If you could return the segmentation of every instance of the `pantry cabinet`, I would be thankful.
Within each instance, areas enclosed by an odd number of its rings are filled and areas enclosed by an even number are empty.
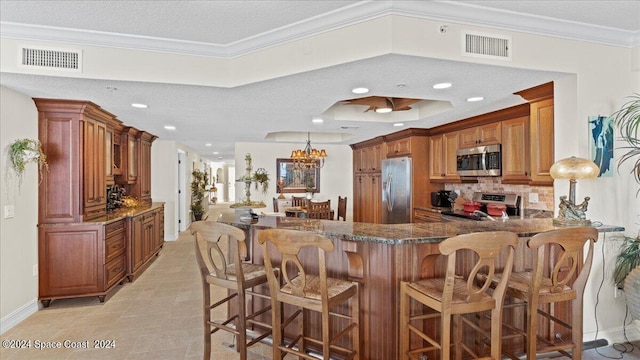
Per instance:
[[[371,173],[369,174],[363,173],[355,175],[354,194],[354,221],[368,223],[381,223],[382,219],[382,205],[381,200],[382,196],[381,175],[380,173]]]

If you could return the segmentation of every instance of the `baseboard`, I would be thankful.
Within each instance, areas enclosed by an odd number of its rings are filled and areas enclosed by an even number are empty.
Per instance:
[[[633,324],[631,324],[626,327],[626,339],[625,336],[625,331],[621,327],[602,331],[598,331],[597,336],[598,339],[603,339],[607,340],[609,344],[618,343],[623,343],[627,341],[640,341],[640,330]],[[586,331],[583,335],[583,341],[588,342],[593,340],[597,337],[595,332],[586,333]]]
[[[175,234],[165,234],[164,240],[167,241],[175,241],[177,240],[179,235],[177,233]]]
[[[0,320],[0,334],[4,333],[26,319],[30,316],[35,313],[39,310],[38,303],[38,299],[33,299],[27,303],[12,312]]]

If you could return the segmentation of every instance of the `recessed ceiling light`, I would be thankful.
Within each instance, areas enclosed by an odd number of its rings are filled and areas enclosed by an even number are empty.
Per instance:
[[[216,155],[220,153],[218,151],[214,151],[213,154]]]
[[[167,125],[163,127],[167,130],[176,130],[176,127],[171,125]]]
[[[392,110],[392,108],[386,107],[382,108],[376,108],[375,111],[377,113],[390,113]]]
[[[218,159],[223,159],[223,157],[221,156],[219,156]]]
[[[206,147],[210,147],[213,145],[210,143],[206,143],[205,145]]]
[[[148,105],[140,103],[132,103],[131,106],[137,108],[148,108]]]
[[[369,89],[364,87],[359,87],[352,89],[352,93],[357,94],[364,94],[369,92]]]
[[[404,126],[404,123],[394,123],[393,126],[395,127],[399,127]]]
[[[483,97],[469,97],[471,98],[467,98],[466,101],[470,102],[474,102],[481,101],[485,98]]]
[[[453,85],[450,83],[446,83],[440,83],[433,85],[433,88],[436,89],[445,89],[450,87]]]
[[[321,118],[313,118],[312,121],[314,123],[323,123],[324,120]]]

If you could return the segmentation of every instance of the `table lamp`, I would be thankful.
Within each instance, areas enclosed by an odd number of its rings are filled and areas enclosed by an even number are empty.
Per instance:
[[[586,159],[574,157],[564,159],[560,160],[553,164],[550,170],[551,177],[555,179],[569,179],[570,186],[569,191],[569,200],[566,195],[560,196],[559,212],[558,217],[554,218],[553,224],[561,226],[586,226],[591,225],[591,221],[585,218],[589,199],[589,197],[585,197],[583,202],[579,204],[575,204],[575,195],[576,181],[579,179],[593,179],[597,177],[599,173],[599,168],[593,161]]]

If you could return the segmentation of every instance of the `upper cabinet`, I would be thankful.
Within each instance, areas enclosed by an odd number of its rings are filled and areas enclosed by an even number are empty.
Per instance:
[[[460,148],[465,148],[477,146],[497,144],[501,144],[501,123],[499,122],[492,123],[465,129],[459,131],[460,141]]]
[[[79,222],[106,214],[106,181],[107,177],[106,166],[107,124],[115,117],[91,102],[53,99],[39,99],[33,99],[39,112],[38,118],[39,139],[47,156],[49,165],[48,171],[42,172],[42,181],[38,187],[39,199],[39,223],[61,223]]]
[[[116,183],[123,184],[136,184],[138,173],[138,137],[139,131],[132,127],[125,127],[122,132],[121,139],[121,175],[116,177]]]
[[[355,172],[359,173],[364,172],[381,172],[381,165],[383,157],[385,145],[382,138],[379,137],[359,144],[353,148],[353,160],[354,164],[353,168]]]
[[[137,156],[138,161],[137,166],[137,178],[131,194],[142,202],[151,204],[151,149],[152,143],[157,137],[146,132],[141,132],[139,135],[139,140],[137,146],[138,155]]]
[[[411,155],[412,151],[412,137],[405,137],[407,138],[396,139],[398,140],[387,141],[386,145],[387,151],[386,157],[388,158],[395,157],[399,157],[404,156]]]
[[[530,140],[529,147],[531,166],[530,185],[548,186],[553,184],[553,179],[550,175],[550,169],[554,162],[554,104],[553,81],[536,87],[515,93],[528,101],[530,106],[529,121]]]
[[[434,135],[429,138],[429,152],[430,156],[429,160],[430,170],[430,180],[437,182],[455,182],[461,180],[457,173],[456,152],[459,147],[460,138],[460,134],[458,131],[454,131],[438,135]]]
[[[502,175],[503,183],[528,183],[531,175],[531,167],[529,147],[530,138],[529,131],[529,116],[502,121]]]

